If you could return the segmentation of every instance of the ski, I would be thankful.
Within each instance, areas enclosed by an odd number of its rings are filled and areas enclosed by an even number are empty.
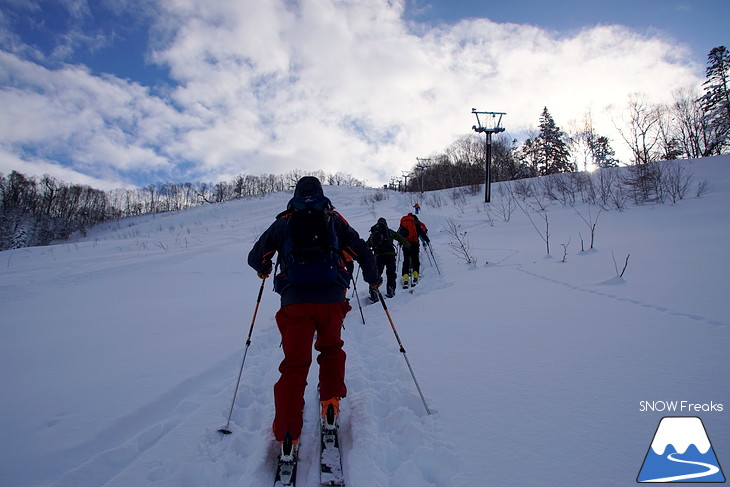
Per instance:
[[[291,436],[288,432],[282,446],[282,450],[277,459],[276,474],[275,476],[274,487],[295,486],[296,484],[296,477],[298,458],[298,449],[292,443]]]
[[[337,425],[333,406],[330,405],[325,416],[321,420],[321,443],[320,482],[321,486],[336,487],[344,487],[345,485],[340,452],[340,448]]]
[[[407,291],[411,294],[415,293],[414,292],[414,289],[419,281],[420,277],[417,272],[413,272],[409,275],[410,281],[410,289]]]
[[[414,290],[415,287],[418,282],[418,279],[414,278],[413,274],[409,274],[407,279],[403,279],[402,289],[406,290],[411,294],[413,294]]]

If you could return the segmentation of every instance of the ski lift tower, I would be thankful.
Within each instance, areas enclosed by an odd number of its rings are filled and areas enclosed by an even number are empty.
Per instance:
[[[411,175],[410,172],[402,171],[402,178],[404,179],[403,188],[403,192],[408,192],[408,187],[407,182],[408,184],[408,178],[412,176]]]
[[[491,138],[492,134],[505,131],[505,128],[501,126],[502,117],[507,114],[503,112],[478,112],[476,108],[472,108],[472,113],[477,117],[477,125],[471,127],[476,133],[486,133],[485,148],[485,203],[489,203],[491,199],[491,169],[492,143]]]
[[[421,158],[417,157],[417,162],[416,167],[421,173],[421,192],[423,195],[424,189],[424,179],[425,169],[429,167],[432,161],[430,158]]]

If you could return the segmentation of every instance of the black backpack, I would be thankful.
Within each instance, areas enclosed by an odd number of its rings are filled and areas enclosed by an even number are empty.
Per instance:
[[[394,251],[394,247],[392,243],[392,238],[390,235],[390,231],[386,225],[379,223],[370,228],[370,238],[369,240],[374,253],[392,252]]]
[[[339,284],[345,287],[349,287],[349,274],[345,268],[335,224],[336,215],[328,198],[322,195],[317,196],[295,197],[289,202],[288,211],[283,215],[286,220],[285,238],[279,257],[278,264],[281,268],[274,281],[275,291],[280,293],[290,285],[314,285]]]

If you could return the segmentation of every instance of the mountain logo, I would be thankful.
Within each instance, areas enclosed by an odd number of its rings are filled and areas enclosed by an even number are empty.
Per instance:
[[[679,482],[702,483],[722,483],[726,480],[701,419],[697,417],[664,417],[660,421],[637,478],[638,483],[662,483]]]

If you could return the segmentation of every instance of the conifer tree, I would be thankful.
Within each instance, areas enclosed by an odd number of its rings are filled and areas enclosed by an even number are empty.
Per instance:
[[[538,150],[540,167],[540,174],[544,175],[562,172],[572,172],[576,171],[575,165],[570,162],[570,153],[567,146],[566,139],[566,135],[556,124],[553,118],[546,107],[541,114],[539,127],[540,131],[535,142]]]
[[[706,71],[706,80],[703,85],[706,93],[700,98],[704,114],[705,125],[709,133],[704,155],[707,156],[721,154],[724,148],[730,147],[730,53],[725,46],[719,46],[712,49],[708,56],[708,65]]]
[[[615,151],[611,148],[610,143],[608,138],[604,136],[599,136],[589,139],[589,145],[595,164],[601,168],[613,167],[618,166],[618,161],[615,157]]]

